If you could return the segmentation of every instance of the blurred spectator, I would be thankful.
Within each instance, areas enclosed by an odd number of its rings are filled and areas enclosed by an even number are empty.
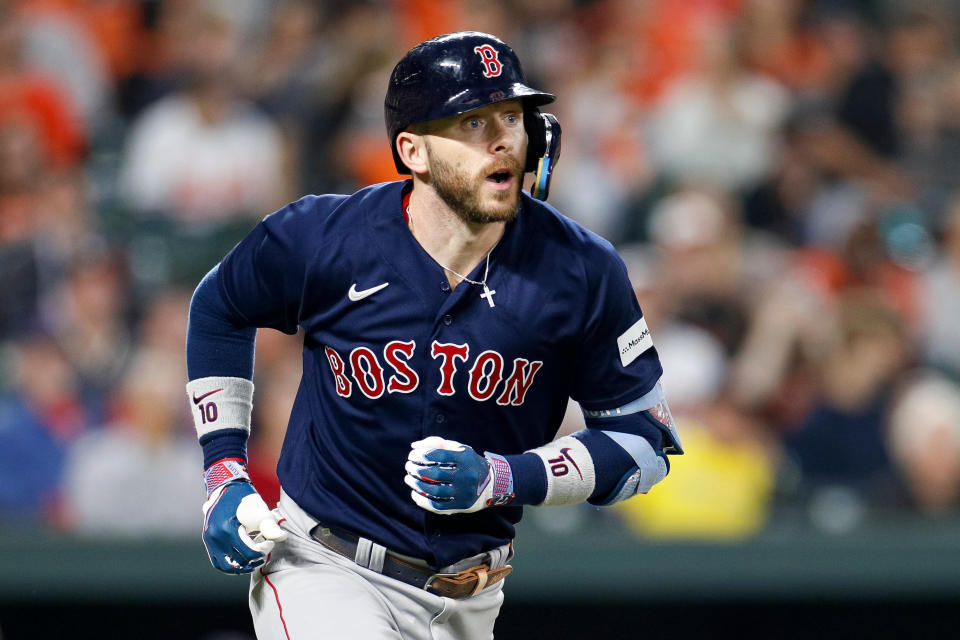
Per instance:
[[[187,330],[188,313],[192,290],[172,286],[151,292],[138,327],[136,342],[141,347],[162,352],[177,353],[183,351]]]
[[[840,99],[837,112],[838,122],[864,146],[865,156],[874,155],[872,163],[878,166],[870,183],[874,198],[898,200],[908,198],[923,207],[932,208],[925,213],[928,221],[934,220],[938,209],[943,205],[943,190],[957,188],[955,173],[944,179],[943,171],[956,156],[956,151],[949,146],[948,117],[938,115],[941,90],[934,86],[923,89],[934,102],[929,107],[917,93],[916,84],[936,83],[949,69],[957,51],[951,41],[955,38],[956,18],[940,3],[924,1],[891,5],[887,19],[888,27],[870,60],[852,77]],[[929,145],[927,130],[932,126],[943,131],[947,145]],[[932,155],[942,166],[924,166],[922,155]],[[949,105],[944,104],[943,114],[950,113]]]
[[[7,126],[13,124],[18,127],[31,130],[40,142],[44,160],[59,166],[68,166],[80,161],[85,150],[86,140],[81,117],[67,92],[58,84],[43,75],[38,68],[29,65],[25,57],[25,20],[16,10],[7,3],[0,5],[0,124]]]
[[[713,334],[728,354],[733,353],[740,341],[746,321],[747,297],[752,284],[745,242],[741,234],[735,201],[723,191],[697,188],[682,188],[658,201],[651,212],[648,223],[648,233],[655,250],[653,271],[656,287],[663,291],[661,312],[674,319],[702,327]]]
[[[0,272],[6,281],[0,289],[0,338],[13,332],[27,329],[35,323],[39,290],[39,268],[34,251],[35,219],[39,198],[37,181],[45,168],[39,143],[33,129],[11,123],[4,125],[0,124]]]
[[[103,400],[119,381],[127,366],[135,347],[127,316],[131,302],[125,255],[110,247],[95,242],[76,257],[62,280],[43,300],[42,323],[52,334],[78,377],[84,400],[97,417],[103,410]]]
[[[116,52],[111,57],[117,78],[118,109],[128,123],[136,118],[149,106],[161,98],[182,87],[184,58],[188,56],[189,47],[184,45],[184,40],[189,37],[190,17],[198,7],[198,2],[149,2],[138,4],[134,14],[121,21],[127,24],[122,37],[117,37],[115,27],[107,37],[112,43],[105,46],[106,51],[128,50],[128,54],[122,58],[123,62],[118,66]],[[129,132],[124,131],[120,141],[124,141]]]
[[[751,71],[744,63],[740,43],[729,29],[716,26],[702,33],[700,56],[696,70],[670,84],[647,123],[652,160],[670,182],[700,182],[737,192],[754,186],[765,178],[779,143],[779,129],[787,114],[789,96],[784,88],[771,79]]]
[[[676,78],[687,73],[695,64],[703,33],[729,21],[734,14],[741,0],[601,0],[584,5],[583,15],[575,17],[597,48],[619,50],[626,61],[631,73],[623,78],[624,86],[641,105],[648,106],[656,102]]]
[[[897,122],[902,135],[902,155],[900,163],[909,173],[916,187],[915,205],[922,214],[920,222],[929,230],[938,230],[942,224],[944,212],[948,209],[953,192],[960,188],[960,123],[955,114],[960,105],[960,66],[945,71],[921,74],[904,80],[897,104]]]
[[[905,385],[894,401],[888,424],[887,441],[891,459],[904,482],[913,505],[924,514],[942,514],[955,512],[960,503],[960,387],[933,371],[919,371]]]
[[[768,524],[771,511],[777,461],[777,448],[752,417],[720,397],[701,405],[695,413],[679,416],[677,421],[686,454],[671,459],[670,481],[656,487],[648,494],[618,504],[615,508],[631,530],[644,537],[654,539],[690,539],[735,540],[754,536]]]
[[[348,193],[360,186],[398,178],[389,143],[384,136],[384,96],[395,60],[405,52],[397,42],[396,25],[392,16],[375,3],[362,2],[345,5],[333,28],[330,54],[337,63],[339,81],[332,85],[340,101],[326,104],[328,111],[332,106],[341,118],[334,122],[321,122],[324,113],[315,114],[313,125],[324,133],[326,147],[320,145],[320,157],[309,158],[312,164],[321,161],[330,174],[326,179],[339,192]],[[310,155],[316,157],[318,150],[311,146]],[[324,147],[329,155],[323,159]]]
[[[822,183],[818,196],[808,209],[808,231],[815,231],[806,240],[824,244],[867,218],[871,206],[896,204],[913,197],[915,188],[912,177],[897,161],[903,147],[902,133],[896,116],[903,80],[934,64],[928,55],[927,28],[917,40],[911,19],[894,20],[885,40],[882,33],[870,29],[863,18],[847,8],[825,8],[816,18],[816,31],[833,63],[823,88],[797,97],[790,124],[797,141],[818,169]],[[902,42],[915,42],[925,53],[914,57],[911,46],[900,46]],[[833,222],[838,206],[841,210],[842,229]]]
[[[78,380],[55,342],[47,336],[37,333],[17,339],[10,344],[9,368],[13,382],[12,391],[0,398],[0,521],[19,527],[33,527],[40,523],[57,526],[61,523],[60,493],[64,462],[73,443],[88,428],[88,417],[80,400]]]
[[[329,50],[324,38],[320,38],[327,15],[321,4],[306,0],[293,0],[279,3],[271,16],[261,43],[250,54],[249,73],[238,78],[244,91],[268,114],[284,124],[295,126],[302,125],[316,104],[325,99],[327,84],[336,80],[336,63],[340,61],[335,52]]]
[[[85,130],[92,133],[106,126],[113,106],[113,85],[110,81],[109,70],[101,49],[91,33],[87,29],[79,13],[69,10],[68,3],[51,0],[36,1],[23,3],[24,26],[24,57],[32,65],[57,82],[81,116]]]
[[[674,321],[662,328],[656,333],[655,346],[664,369],[662,380],[672,410],[679,415],[684,415],[709,403],[723,388],[728,362],[726,350],[718,338],[704,328],[681,321]]]
[[[155,103],[133,125],[123,171],[123,178],[130,204],[137,212],[165,216],[188,226],[198,226],[239,216],[260,216],[278,206],[278,186],[282,184],[282,151],[279,135],[274,125],[250,105],[237,97],[234,79],[237,70],[234,65],[239,45],[234,27],[226,18],[211,12],[201,14],[190,28],[193,40],[189,88]]]
[[[745,62],[752,68],[774,78],[796,93],[818,92],[824,90],[834,62],[823,43],[817,36],[814,27],[814,3],[803,0],[781,0],[774,2],[763,0],[745,0],[741,5],[737,20],[733,28],[740,32],[741,46]]]
[[[797,429],[786,437],[785,445],[801,474],[801,499],[810,499],[814,505],[825,490],[839,485],[846,489],[852,499],[866,507],[888,507],[898,502],[897,484],[885,443],[884,420],[896,382],[909,361],[909,340],[904,322],[875,291],[850,291],[838,300],[832,335],[824,345],[816,376],[819,385],[817,398]]]
[[[922,318],[920,328],[920,338],[925,362],[941,369],[955,379],[960,380],[960,332],[957,328],[957,320],[960,316],[960,191],[950,203],[944,222],[940,257],[922,277]]]
[[[336,9],[308,0],[288,0],[277,5],[262,36],[246,55],[250,59],[243,65],[250,70],[239,78],[240,90],[280,126],[293,169],[299,168],[299,175],[292,174],[287,178],[308,186],[307,191],[317,192],[326,191],[322,186],[336,169],[337,161],[324,151],[344,117],[345,103],[354,78],[349,69],[355,62],[353,52],[358,45],[339,35]]]
[[[289,200],[283,139],[277,126],[249,102],[238,96],[237,78],[240,41],[236,26],[225,14],[200,9],[185,27],[190,35],[183,68],[187,74],[187,89],[173,93],[153,104],[136,119],[129,132],[120,178],[125,202],[147,226],[137,225],[132,231],[145,250],[140,256],[141,261],[151,259],[161,264],[136,265],[136,273],[156,273],[156,279],[195,283],[251,227],[253,222]]]
[[[865,224],[853,230],[843,242],[843,250],[837,253],[804,247],[788,255],[775,278],[760,290],[742,346],[736,354],[732,372],[731,390],[741,403],[765,414],[781,431],[792,431],[820,399],[833,390],[821,382],[823,368],[845,339],[843,321],[856,319],[859,315],[844,316],[846,312],[860,308],[858,302],[877,306],[878,319],[885,318],[903,335],[900,339],[904,364],[912,353],[913,343],[908,340],[913,325],[918,319],[918,285],[916,276],[891,262],[876,224]]]
[[[183,386],[185,363],[183,355],[154,350],[141,350],[116,392],[119,408],[116,418],[106,425],[79,438],[72,447],[67,461],[63,485],[66,520],[73,531],[84,534],[116,534],[133,536],[188,535],[195,533],[205,492],[201,479],[202,457],[190,424]]]
[[[34,182],[38,188],[38,201],[33,222],[35,226],[34,243],[42,269],[43,286],[46,290],[51,284],[64,276],[76,259],[99,240],[95,226],[97,222],[96,214],[92,209],[88,184],[83,173],[78,170],[53,172],[45,176],[34,176]]]
[[[96,57],[102,60],[111,79],[118,81],[124,78],[136,68],[140,47],[144,45],[141,27],[145,12],[149,11],[153,3],[145,2],[129,2],[125,0],[28,0],[25,10],[42,14],[50,14],[73,23],[87,35],[97,49]]]
[[[787,263],[778,277],[762,288],[756,304],[752,309],[744,340],[734,357],[731,368],[730,390],[737,402],[754,412],[767,415],[778,429],[789,432],[808,411],[817,393],[813,382],[815,363],[822,357],[833,328],[833,299],[842,285],[843,265],[831,255],[817,252],[798,252]]]
[[[43,160],[32,130],[10,125],[0,128],[0,273],[6,277],[5,287],[0,288],[0,337],[29,329],[38,323],[39,301],[44,294],[57,286],[73,261],[91,241],[94,218],[89,206],[86,186],[79,170],[52,171]]]
[[[767,234],[774,241],[793,246],[809,243],[812,235],[810,229],[811,214],[823,187],[822,171],[814,156],[804,143],[803,136],[792,121],[788,120],[784,127],[782,145],[771,165],[768,178],[746,193],[743,201],[744,221],[750,230]],[[847,207],[839,209],[835,207],[833,211],[832,228],[851,226],[855,221],[860,219],[860,209]]]
[[[116,386],[105,391],[105,408],[99,429],[87,433],[73,444],[67,462],[64,489],[65,522],[77,532],[140,535],[180,535],[195,530],[197,500],[202,502],[204,491],[196,471],[202,463],[184,392],[186,366],[183,348],[190,295],[188,291],[170,288],[156,292],[148,303],[135,335],[136,353]]]
[[[591,56],[582,60],[572,60],[558,87],[549,89],[572,98],[548,109],[555,111],[564,128],[562,159],[551,184],[551,199],[584,226],[614,241],[630,236],[630,222],[625,215],[635,194],[647,186],[653,177],[645,160],[639,107],[623,87],[623,79],[631,73],[622,54],[618,49],[598,47],[590,50]]]
[[[835,248],[851,229],[867,217],[870,185],[889,194],[903,194],[908,190],[905,172],[893,162],[875,152],[843,123],[842,112],[854,91],[851,87],[859,73],[878,64],[870,30],[864,19],[842,4],[824,4],[808,16],[806,27],[814,49],[822,51],[830,64],[796,89],[781,127],[782,146],[772,158],[768,176],[747,193],[744,204],[746,221],[755,227],[769,231],[791,244],[811,244]],[[754,67],[770,72],[781,61],[774,59],[759,60],[753,47],[774,46],[763,42],[768,33],[759,31],[762,24],[776,24],[775,32],[789,32],[790,9],[781,14],[756,7],[785,4],[756,2],[743,21],[748,58]],[[884,108],[891,112],[892,92],[887,103],[879,105],[877,113],[867,114],[871,118],[883,118]]]

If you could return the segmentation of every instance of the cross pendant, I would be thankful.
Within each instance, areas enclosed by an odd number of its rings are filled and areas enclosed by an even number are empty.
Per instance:
[[[483,285],[484,293],[481,294],[481,298],[485,298],[492,309],[495,305],[493,300],[493,296],[496,292],[496,290],[490,290],[485,283]]]

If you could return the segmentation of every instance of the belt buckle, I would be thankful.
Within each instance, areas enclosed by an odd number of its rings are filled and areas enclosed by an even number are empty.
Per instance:
[[[442,578],[453,578],[457,577],[460,573],[435,573],[428,577],[422,589],[429,591],[431,586],[437,579]]]
[[[472,590],[468,593],[460,593],[448,596],[456,599],[466,597],[470,597],[478,595],[487,585],[488,581],[488,575],[491,570],[489,565],[482,564],[454,573],[440,573],[434,574],[428,578],[423,588],[428,591],[435,581],[445,578],[456,580],[464,580],[464,582],[470,578],[474,578],[476,583]]]

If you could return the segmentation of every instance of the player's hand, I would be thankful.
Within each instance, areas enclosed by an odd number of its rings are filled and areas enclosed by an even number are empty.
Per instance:
[[[405,469],[407,473],[404,480],[411,489],[411,499],[423,509],[440,514],[470,513],[497,504],[507,504],[512,498],[512,473],[504,458],[490,454],[481,457],[468,445],[434,436],[412,443]],[[494,466],[493,457],[499,458],[499,465]],[[495,493],[496,488],[509,490]]]
[[[287,533],[279,526],[276,515],[272,512],[247,477],[238,476],[215,487],[203,505],[204,525],[202,537],[210,560],[214,567],[223,572],[234,574],[248,573],[263,564],[276,543],[286,539]]]

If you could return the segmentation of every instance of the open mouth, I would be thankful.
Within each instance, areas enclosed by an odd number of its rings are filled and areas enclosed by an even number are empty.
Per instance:
[[[504,170],[502,171],[497,171],[487,176],[487,180],[493,182],[497,184],[503,184],[508,182],[512,178],[512,174],[508,171]]]

